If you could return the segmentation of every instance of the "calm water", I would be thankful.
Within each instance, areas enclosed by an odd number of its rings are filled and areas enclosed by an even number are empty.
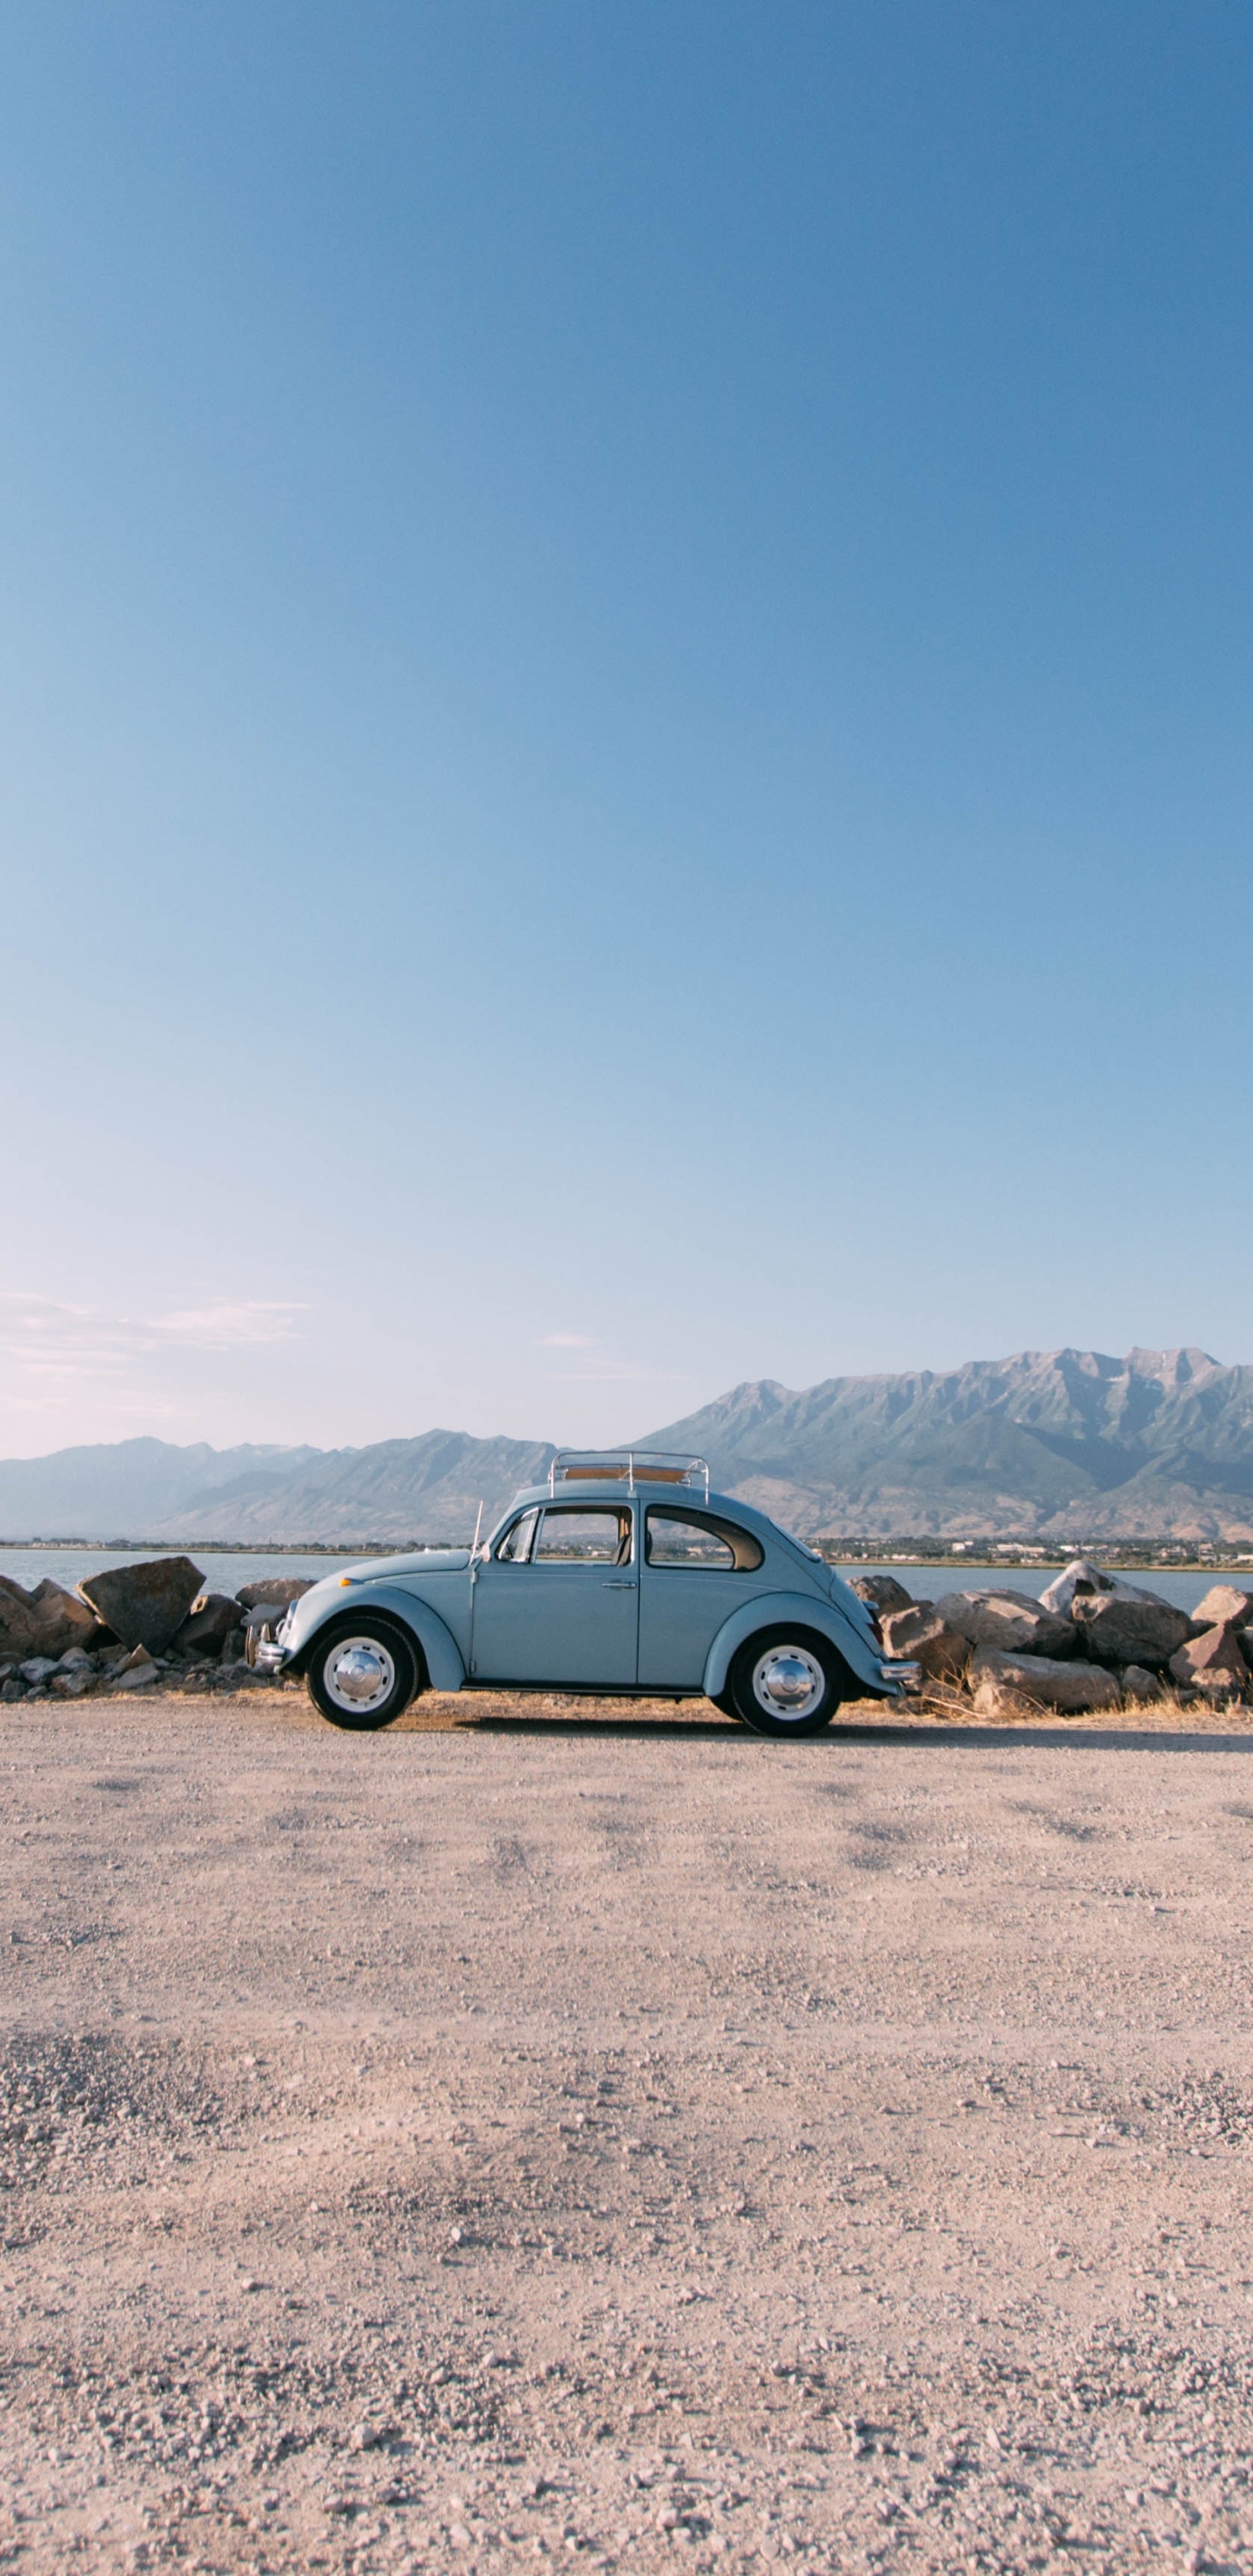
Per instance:
[[[884,1563],[841,1568],[846,1575],[876,1572],[894,1575],[915,1598],[931,1598],[956,1589],[986,1589],[1000,1584],[1038,1598],[1061,1569],[1059,1564],[996,1567]],[[222,1553],[192,1551],[193,1561],[201,1568],[207,1590],[234,1594],[241,1585],[273,1575],[305,1576],[315,1581],[361,1559],[350,1550],[337,1555]],[[70,1588],[88,1575],[114,1565],[139,1561],[134,1550],[0,1549],[0,1573],[30,1590],[46,1576]],[[1191,1612],[1226,1568],[1132,1571],[1127,1579]],[[1234,1580],[1253,1591],[1252,1566],[1234,1569]]]
[[[339,1555],[223,1553],[199,1552],[192,1548],[186,1551],[204,1575],[205,1590],[234,1595],[243,1584],[281,1575],[303,1576],[315,1580],[361,1560],[352,1550]],[[0,1574],[30,1590],[47,1576],[70,1590],[85,1577],[113,1566],[149,1561],[135,1550],[52,1548],[0,1549]],[[182,1553],[174,1548],[160,1553]]]

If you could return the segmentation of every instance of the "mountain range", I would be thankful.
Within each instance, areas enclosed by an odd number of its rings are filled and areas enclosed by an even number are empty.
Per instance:
[[[689,1416],[645,1435],[635,1445],[690,1450],[708,1458],[715,1487],[755,1503],[802,1534],[1073,1539],[1131,1536],[1253,1541],[1253,1366],[1225,1366],[1196,1348],[1116,1357],[1069,1349],[966,1364],[952,1371],[834,1378],[798,1393],[768,1379],[740,1386]],[[342,1544],[469,1536],[480,1499],[489,1523],[521,1485],[546,1476],[553,1445],[438,1430],[355,1449],[177,1446],[149,1438],[60,1451],[44,1458],[0,1462],[0,1536]]]

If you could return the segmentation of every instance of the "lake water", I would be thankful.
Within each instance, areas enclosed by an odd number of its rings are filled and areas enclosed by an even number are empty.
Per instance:
[[[234,1595],[242,1585],[274,1576],[297,1576],[317,1580],[360,1561],[359,1554],[347,1550],[341,1555],[223,1553],[170,1549],[161,1553],[189,1553],[203,1574],[205,1590]],[[30,1590],[47,1577],[69,1589],[88,1576],[111,1567],[151,1560],[136,1550],[34,1547],[0,1549],[0,1574]]]
[[[892,1574],[914,1598],[933,1598],[948,1591],[1005,1586],[1038,1598],[1061,1570],[1061,1564],[1024,1566],[928,1565],[888,1562],[840,1568],[844,1574]],[[361,1559],[350,1550],[338,1555],[203,1552],[189,1551],[203,1572],[206,1590],[234,1594],[244,1584],[279,1575],[302,1576],[315,1581]],[[111,1566],[141,1561],[134,1550],[52,1548],[0,1549],[0,1573],[29,1590],[47,1576],[70,1589],[85,1577]],[[1191,1613],[1213,1583],[1226,1577],[1253,1591],[1253,1566],[1235,1569],[1229,1577],[1226,1569],[1181,1568],[1130,1572],[1127,1579]]]

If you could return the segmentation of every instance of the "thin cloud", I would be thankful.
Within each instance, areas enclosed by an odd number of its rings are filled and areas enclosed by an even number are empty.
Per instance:
[[[538,1347],[551,1349],[590,1350],[597,1346],[596,1338],[571,1333],[557,1332],[542,1337]]]
[[[298,1301],[216,1301],[205,1308],[149,1318],[111,1314],[27,1292],[0,1292],[0,1405],[11,1418],[53,1421],[67,1413],[93,1416],[99,1431],[182,1424],[198,1415],[201,1406],[189,1406],[184,1389],[170,1384],[170,1371],[185,1354],[238,1352],[287,1340],[304,1308]]]
[[[234,1304],[222,1302],[201,1310],[171,1314],[154,1319],[153,1330],[167,1340],[187,1346],[214,1349],[269,1343],[286,1338],[293,1329],[293,1317],[309,1310],[304,1304],[278,1301],[251,1301]]]

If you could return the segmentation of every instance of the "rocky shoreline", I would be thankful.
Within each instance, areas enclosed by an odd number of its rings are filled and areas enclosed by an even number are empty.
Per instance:
[[[925,1695],[969,1698],[973,1714],[985,1720],[1017,1715],[1030,1706],[1074,1715],[1173,1698],[1182,1707],[1202,1701],[1219,1706],[1253,1699],[1253,1593],[1226,1582],[1213,1585],[1192,1616],[1144,1588],[1131,1585],[1087,1559],[1075,1559],[1038,1599],[1009,1588],[961,1591],[916,1601],[891,1575],[853,1577],[853,1587],[875,1612],[886,1653],[921,1663]]]
[[[1228,1582],[1213,1585],[1193,1615],[1085,1559],[1075,1559],[1039,1598],[1004,1587],[945,1593],[934,1599],[916,1599],[890,1574],[855,1576],[852,1586],[875,1614],[886,1654],[921,1664],[924,1698],[969,1704],[974,1716],[995,1721],[1033,1708],[1079,1715],[1172,1699],[1180,1706],[1253,1702],[1253,1593]],[[233,1595],[206,1590],[203,1571],[185,1555],[108,1568],[69,1590],[49,1579],[29,1590],[0,1575],[0,1701],[66,1700],[156,1687],[225,1692],[245,1687],[281,1687],[281,1678],[260,1676],[250,1661],[250,1640],[273,1629],[292,1600],[311,1588],[310,1578],[269,1575],[245,1584]]]
[[[95,1693],[140,1690],[158,1685],[227,1692],[244,1687],[281,1687],[281,1679],[258,1675],[249,1661],[249,1635],[271,1630],[292,1600],[311,1588],[310,1579],[276,1576],[245,1584],[233,1596],[206,1590],[204,1573],[185,1555],[114,1567],[85,1579],[73,1592],[49,1579],[29,1590],[0,1575],[0,1701],[73,1700]]]

